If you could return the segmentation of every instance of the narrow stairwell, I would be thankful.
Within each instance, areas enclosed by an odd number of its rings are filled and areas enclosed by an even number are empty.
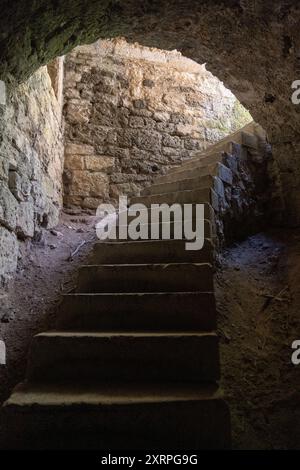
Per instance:
[[[224,185],[232,183],[231,171],[222,163],[224,153],[231,151],[234,145],[259,147],[256,124],[252,124],[159,178],[138,197],[132,198],[131,203],[143,203],[148,207],[153,203],[205,203],[205,245],[201,251],[187,251],[183,240],[161,240],[113,241],[99,241],[95,247],[91,264],[80,269],[77,292],[65,295],[58,313],[56,330],[34,336],[29,356],[26,380],[16,388],[4,406],[7,430],[7,448],[44,449],[225,449],[230,448],[230,417],[228,408],[219,390],[220,367],[213,279],[215,247],[217,243],[215,216],[220,209],[220,198]]]

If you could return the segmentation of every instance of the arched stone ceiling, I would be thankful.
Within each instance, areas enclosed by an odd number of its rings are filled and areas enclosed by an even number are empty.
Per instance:
[[[39,65],[47,63],[54,57],[64,53],[81,43],[92,42],[98,38],[124,35],[128,40],[165,49],[178,49],[185,55],[201,63],[206,62],[208,69],[221,79],[250,111],[256,120],[266,127],[272,140],[290,140],[298,131],[298,108],[291,103],[291,84],[297,77],[297,56],[300,52],[300,34],[299,29],[300,9],[296,1],[234,0],[222,1],[200,0],[62,0],[18,0],[13,2],[4,0],[1,5],[0,75],[2,79],[12,78],[21,81],[29,76]]]

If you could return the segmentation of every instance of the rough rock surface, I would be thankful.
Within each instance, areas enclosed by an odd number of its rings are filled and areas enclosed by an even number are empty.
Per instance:
[[[29,238],[38,237],[41,227],[50,228],[57,224],[62,202],[63,140],[61,121],[61,111],[53,91],[47,70],[44,66],[28,80],[7,97],[7,106],[0,106],[0,248],[0,288],[5,286],[15,271],[18,257],[18,242]]]
[[[202,65],[197,64],[175,51],[169,52],[129,44],[124,40],[100,41],[90,46],[80,46],[67,56],[64,85],[66,129],[65,190],[65,203],[91,208],[97,207],[100,202],[115,199],[121,194],[135,194],[156,175],[162,173],[169,167],[193,155],[195,151],[203,149],[243,126],[252,119],[231,92]]]

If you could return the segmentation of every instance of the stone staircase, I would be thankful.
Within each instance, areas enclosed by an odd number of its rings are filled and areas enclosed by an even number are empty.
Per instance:
[[[219,211],[219,187],[232,183],[231,171],[221,163],[223,152],[231,150],[232,140],[242,145],[254,138],[254,125],[234,135],[156,180],[155,184],[143,190],[141,195],[130,201],[148,206],[152,203],[205,203],[205,234],[207,238],[203,249],[199,251],[185,251],[184,240],[101,241],[96,244],[91,264],[80,268],[77,291],[64,296],[58,314],[56,330],[34,336],[29,355],[26,380],[16,388],[4,406],[7,441],[6,448],[54,449],[226,449],[230,447],[230,421],[229,410],[218,389],[220,374],[218,339],[216,331],[216,311],[213,281],[214,241],[216,237],[214,213]]]

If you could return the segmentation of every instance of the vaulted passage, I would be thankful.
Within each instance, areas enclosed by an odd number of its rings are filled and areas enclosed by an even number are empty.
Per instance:
[[[299,69],[299,7],[288,1],[113,1],[41,1],[3,2],[0,41],[0,321],[0,399],[5,402],[0,413],[0,445],[4,448],[174,449],[299,448],[297,355],[299,324],[299,271],[298,248],[300,215],[299,108],[292,96]],[[121,201],[118,213],[108,216],[109,236],[99,242],[104,212]],[[159,204],[171,208],[171,218],[152,219],[152,206]],[[294,434],[290,441],[286,428]]]

